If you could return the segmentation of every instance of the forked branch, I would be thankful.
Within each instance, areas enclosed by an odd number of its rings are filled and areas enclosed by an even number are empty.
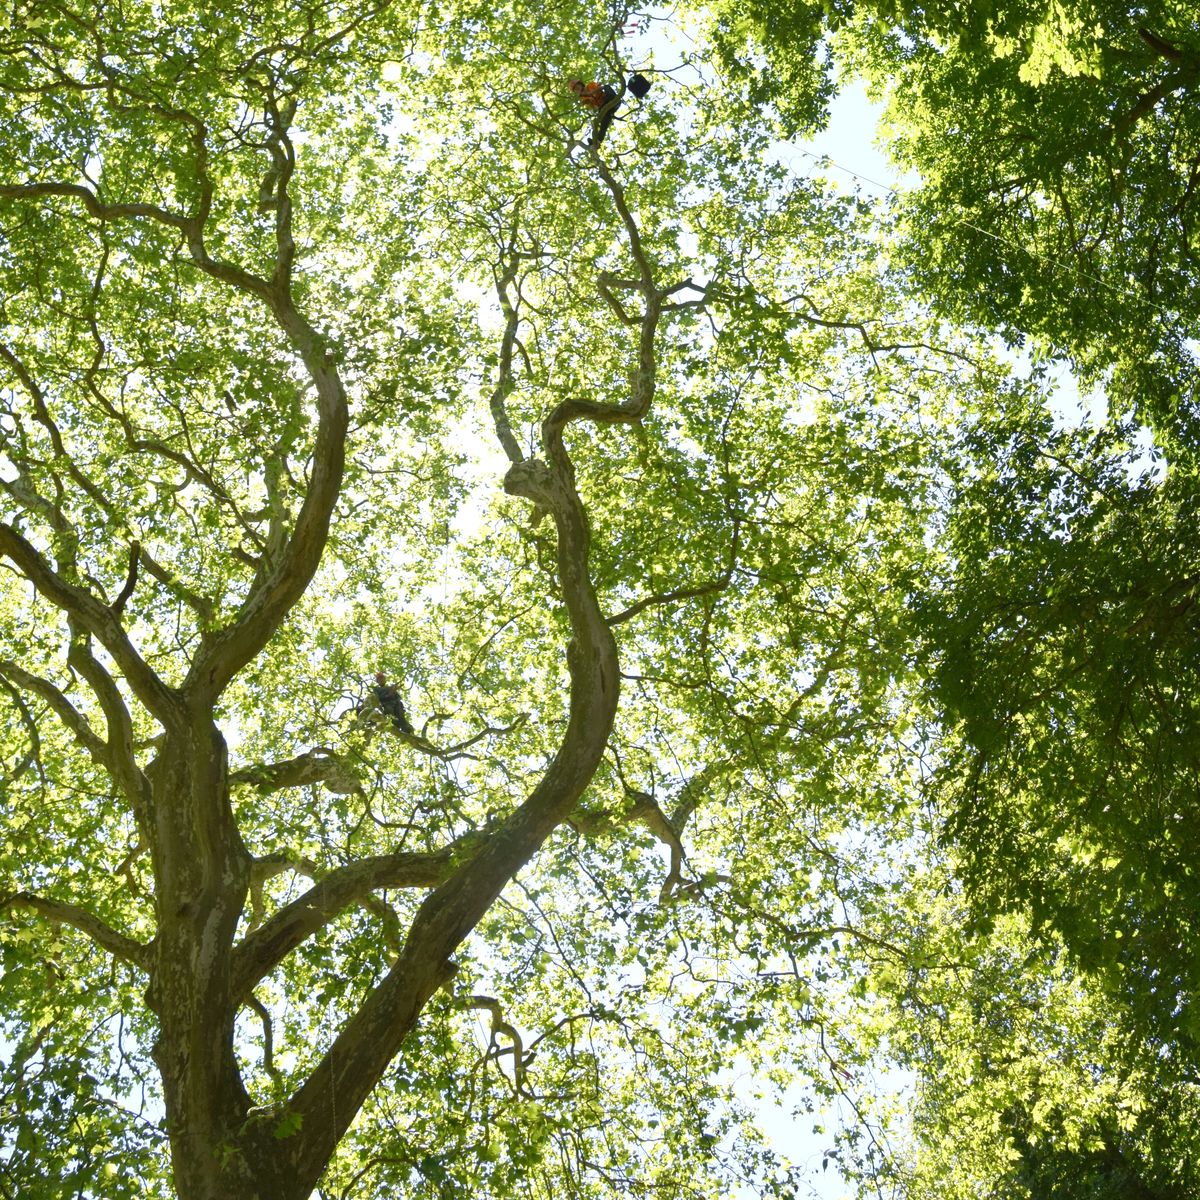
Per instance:
[[[86,589],[66,581],[22,534],[6,523],[0,523],[0,553],[11,560],[41,595],[99,641],[111,655],[137,697],[155,717],[165,724],[170,724],[179,712],[176,696],[141,657],[131,643],[118,617],[107,605]]]
[[[108,744],[96,732],[83,714],[79,712],[64,693],[52,682],[25,669],[10,660],[0,660],[0,675],[24,691],[37,696],[47,704],[81,747],[85,750],[97,765],[106,770],[111,770],[111,756]]]
[[[369,898],[375,890],[383,888],[434,887],[445,878],[454,860],[455,846],[429,853],[401,853],[377,856],[357,861],[331,871],[295,900],[285,906],[247,936],[233,951],[233,995],[242,998],[293,950],[343,912]],[[299,867],[284,856],[267,861],[275,872],[303,867],[306,875],[311,864],[303,863]]]

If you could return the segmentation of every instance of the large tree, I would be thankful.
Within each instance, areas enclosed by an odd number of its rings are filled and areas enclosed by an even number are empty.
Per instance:
[[[994,1173],[1008,1160],[1026,1164],[1002,1186],[1041,1195],[1089,1178],[1099,1192],[1190,1194],[1188,1122],[1168,1098],[1194,1088],[1200,960],[1195,953],[1200,904],[1193,864],[1199,839],[1195,737],[1197,431],[1196,232],[1200,139],[1196,103],[1200,41],[1194,5],[1074,0],[1064,4],[797,3],[721,7],[719,45],[787,129],[811,117],[814,78],[827,80],[834,64],[864,74],[886,105],[886,141],[901,165],[917,173],[892,250],[939,311],[981,323],[1039,362],[1063,358],[1096,394],[1083,424],[1012,396],[964,422],[964,452],[949,492],[943,556],[913,597],[923,628],[921,657],[929,672],[933,752],[926,787],[982,937],[1001,919],[1010,942],[1013,919],[1034,927],[1052,964],[1065,946],[1087,989],[1098,985],[1115,1008],[1094,1019],[1117,1030],[1095,1069],[1125,1073],[1110,1048],[1123,1040],[1145,1088],[1137,1104],[1059,1157],[1035,1147],[1060,1135],[1012,1109],[995,1071],[971,1071],[967,1098],[944,1086],[943,1050],[916,1063],[955,1137],[967,1139],[964,1107],[990,1114]],[[919,1187],[971,1190],[980,1178],[967,1172]],[[1141,1138],[1151,1170],[1119,1160]],[[1035,1117],[1056,1107],[1025,1093]],[[1089,1123],[1055,1116],[1060,1131]],[[828,34],[823,67],[813,52]],[[934,1141],[939,1121],[920,1117]]]
[[[576,6],[452,6],[419,14],[395,5],[39,4],[2,33],[0,422],[5,840],[5,1187],[9,1195],[178,1195],[186,1200],[374,1195],[719,1195],[741,1178],[784,1196],[797,1185],[789,1168],[743,1132],[728,1063],[733,1049],[845,1092],[865,1052],[839,1036],[838,1018],[877,964],[904,959],[906,880],[877,837],[911,838],[907,607],[930,553],[929,521],[947,477],[941,428],[998,374],[978,352],[952,343],[888,277],[879,230],[859,205],[771,164],[770,127],[737,78],[719,87],[701,62],[663,75],[596,148],[565,79],[624,73],[619,12],[582,24]],[[398,684],[417,733],[398,731],[367,684],[377,669]]]
[[[790,134],[819,119],[836,73],[863,75],[885,107],[885,141],[900,165],[919,175],[919,185],[907,190],[908,235],[896,247],[938,308],[969,317],[1015,341],[1065,356],[1094,381],[1116,367],[1113,406],[1167,426],[1178,416],[1179,392],[1192,387],[1197,286],[1196,257],[1200,131],[1195,100],[1200,83],[1200,30],[1193,5],[1170,0],[1149,4],[1086,0],[1049,4],[1036,0],[1006,4],[910,3],[905,0],[785,0],[783,4],[715,5],[715,36],[724,56]]]

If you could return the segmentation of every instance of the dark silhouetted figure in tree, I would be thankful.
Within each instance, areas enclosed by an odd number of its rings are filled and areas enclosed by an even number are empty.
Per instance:
[[[415,732],[407,717],[398,691],[387,683],[387,679],[383,672],[377,672],[375,676],[376,682],[372,689],[380,710],[389,717],[393,728],[398,732],[411,735]]]

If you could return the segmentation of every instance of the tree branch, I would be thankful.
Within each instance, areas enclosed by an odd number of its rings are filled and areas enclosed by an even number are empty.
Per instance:
[[[679,792],[677,801],[669,818],[672,828],[681,834],[702,800],[704,792],[713,784],[727,766],[729,762],[711,762],[695,773],[685,782]]]
[[[669,592],[646,597],[607,620],[610,628],[623,623],[651,607],[720,593],[730,586],[739,555],[741,524],[740,518],[735,514],[732,520],[732,529],[729,552],[729,562],[721,576],[705,584],[676,589]]]
[[[723,592],[729,583],[729,575],[705,584],[693,587],[676,589],[669,592],[646,597],[608,619],[609,627],[614,627],[627,621],[650,607],[668,604],[681,600],[691,599]]]
[[[294,949],[348,908],[364,901],[376,889],[392,887],[434,887],[444,879],[454,860],[455,846],[431,853],[400,853],[363,859],[333,870],[297,899],[276,912],[272,917],[244,938],[234,951],[232,970],[232,994],[240,1000]],[[282,856],[274,856],[264,862],[274,872],[303,868]]]
[[[318,426],[310,484],[289,541],[263,578],[255,583],[233,622],[222,630],[205,634],[184,685],[201,702],[212,702],[223,690],[236,673],[263,648],[309,583],[319,563],[327,539],[329,522],[341,487],[349,411],[341,381],[320,336],[295,308],[289,289],[290,201],[284,195],[276,223],[280,252],[271,281],[208,254],[203,229],[212,198],[203,125],[195,123],[196,171],[202,187],[198,215],[185,217],[148,204],[104,205],[92,190],[81,185],[50,182],[0,186],[0,198],[68,197],[78,200],[98,219],[147,218],[182,230],[193,264],[211,277],[263,301],[307,369],[318,396]],[[0,536],[0,550],[14,559],[52,603],[76,613],[118,661],[140,699],[161,721],[171,708],[171,695],[142,662],[139,669],[128,657],[132,650],[122,632],[125,648],[115,646],[64,583],[48,591],[47,566],[33,574],[27,560],[37,551],[7,526]]]
[[[288,788],[323,782],[336,794],[350,794],[361,791],[361,785],[344,760],[329,748],[320,746],[287,760],[240,769],[230,774],[230,785],[247,784],[254,786],[260,793],[267,794]]]
[[[161,584],[169,593],[189,607],[200,619],[202,623],[212,622],[214,615],[214,607],[211,600],[193,591],[179,581],[172,572],[157,562],[143,546],[140,555],[140,561],[146,572]]]
[[[611,421],[639,421],[653,398],[655,382],[654,341],[662,297],[654,290],[649,265],[619,186],[602,163],[598,164],[623,218],[643,282],[646,309],[642,318],[638,365],[626,405],[573,408],[574,401],[558,406],[542,424],[542,445],[547,461],[533,458],[514,461],[504,479],[505,491],[528,500],[555,519],[558,586],[572,634],[565,650],[570,683],[567,725],[556,755],[527,799],[425,898],[414,918],[402,950],[391,970],[371,991],[334,1040],[325,1056],[287,1105],[302,1122],[307,1136],[289,1152],[288,1163],[299,1190],[313,1186],[345,1130],[399,1049],[430,996],[454,974],[450,956],[496,900],[502,890],[572,810],[595,775],[611,733],[619,699],[620,667],[616,642],[600,608],[589,571],[590,528],[563,438],[564,427],[576,412]]]
[[[1158,104],[1168,96],[1194,82],[1200,74],[1200,63],[1191,63],[1170,75],[1141,95],[1131,109],[1116,122],[1116,133],[1124,134],[1142,119],[1151,113]]]
[[[641,821],[670,851],[670,866],[668,875],[661,887],[659,897],[660,902],[665,902],[680,882],[685,851],[678,832],[656,801],[649,793],[636,790],[633,794],[634,804],[626,819]]]
[[[296,310],[289,295],[270,290],[268,300],[278,322],[304,363],[317,392],[318,424],[308,489],[289,538],[262,578],[256,581],[233,621],[223,629],[205,635],[183,686],[203,702],[213,702],[237,673],[262,650],[307,587],[320,562],[327,541],[330,522],[340,490],[345,462],[345,439],[349,421],[348,406],[341,379],[316,330]]]
[[[36,695],[46,702],[63,724],[98,766],[107,771],[112,769],[110,747],[95,731],[84,715],[77,710],[63,692],[51,682],[26,670],[10,660],[0,660],[0,674],[21,688]]]
[[[497,1037],[502,1034],[510,1039],[512,1044],[509,1053],[513,1054],[514,1066],[514,1089],[518,1095],[524,1094],[525,1064],[523,1041],[517,1029],[505,1019],[502,1006],[498,1000],[492,997],[477,995],[472,995],[461,1001],[464,1007],[488,1011],[491,1018],[488,1057],[498,1057],[502,1052],[497,1045]]]
[[[0,553],[11,560],[44,598],[66,613],[101,642],[113,657],[137,697],[155,717],[165,724],[171,724],[179,713],[177,698],[135,650],[117,616],[104,604],[87,590],[66,582],[47,562],[27,539],[7,523],[0,523]]]
[[[280,1072],[274,1063],[273,1052],[273,1023],[269,1012],[265,1005],[255,996],[251,993],[246,1000],[246,1005],[254,1011],[259,1018],[262,1026],[263,1036],[263,1050],[262,1065],[264,1070],[274,1079],[279,1079]]]
[[[41,762],[41,736],[38,723],[19,688],[8,679],[0,667],[0,685],[9,697],[17,711],[29,739],[29,747],[10,769],[6,769],[0,777],[0,792],[19,780],[31,766],[37,765],[40,778],[45,781],[44,767]]]
[[[132,218],[148,218],[171,227],[186,231],[194,223],[192,218],[178,214],[171,213],[154,205],[140,203],[107,205],[101,202],[95,192],[82,185],[46,181],[39,183],[13,184],[0,184],[0,197],[18,199],[34,199],[46,197],[67,197],[80,200],[91,215],[102,221],[109,221]]]
[[[115,783],[125,792],[139,820],[148,820],[150,787],[135,758],[133,747],[133,725],[129,711],[113,678],[93,654],[87,638],[77,632],[73,621],[69,621],[72,635],[67,657],[68,664],[81,674],[93,691],[105,716],[108,734],[109,769]]]
[[[1181,49],[1161,38],[1145,27],[1139,27],[1137,32],[1142,39],[1156,54],[1173,62],[1179,63],[1183,61],[1184,55]]]
[[[568,815],[595,774],[612,727],[619,694],[619,665],[615,641],[600,611],[588,569],[590,531],[558,426],[543,424],[543,441],[553,466],[531,458],[511,467],[505,479],[506,491],[523,496],[553,515],[556,524],[559,585],[573,634],[566,651],[571,693],[568,721],[558,752],[525,802],[431,892],[419,908],[396,963],[347,1022],[320,1063],[287,1104],[306,1129],[305,1141],[292,1151],[291,1165],[301,1188],[315,1182],[345,1129],[400,1047],[430,996],[454,974],[449,956],[492,905],[505,886]]]
[[[146,970],[150,967],[151,947],[119,933],[91,912],[78,906],[22,891],[0,897],[0,910],[21,907],[29,908],[42,917],[50,921],[69,925],[83,933],[99,946],[120,959]]]
[[[520,301],[519,288],[516,304],[509,299],[508,289],[515,283],[519,267],[519,257],[511,244],[507,250],[508,260],[503,272],[496,277],[496,291],[505,320],[505,327],[501,341],[498,366],[497,382],[490,399],[490,409],[498,439],[511,463],[520,463],[524,456],[512,430],[505,402],[516,386],[513,372],[512,355],[520,323],[519,309]]]
[[[140,552],[140,542],[135,539],[130,546],[129,560],[125,582],[116,598],[109,607],[116,617],[120,617],[126,604],[134,592],[137,583]]]

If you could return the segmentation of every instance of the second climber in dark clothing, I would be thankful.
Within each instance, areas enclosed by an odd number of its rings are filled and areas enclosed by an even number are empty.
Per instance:
[[[376,682],[372,689],[380,711],[390,718],[391,725],[396,731],[410,735],[415,732],[407,717],[398,691],[387,683],[386,677],[383,672],[377,672],[375,676]]]

